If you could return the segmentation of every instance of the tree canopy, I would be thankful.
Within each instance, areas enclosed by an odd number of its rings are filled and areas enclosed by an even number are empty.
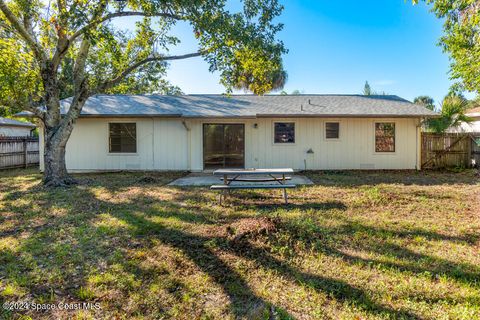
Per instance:
[[[201,56],[209,63],[210,71],[218,71],[227,92],[236,87],[260,94],[282,87],[287,77],[282,64],[282,56],[286,51],[284,44],[276,39],[276,33],[282,29],[282,25],[273,21],[283,9],[276,0],[255,1],[245,0],[243,11],[233,13],[227,10],[226,1],[214,0],[201,1],[129,0],[120,1],[100,0],[66,0],[50,1],[0,0],[0,9],[0,105],[12,107],[16,110],[36,106],[40,102],[44,103],[44,85],[41,72],[42,64],[49,63],[56,73],[60,98],[73,96],[76,90],[74,77],[83,77],[90,93],[152,93],[175,94],[181,93],[180,89],[170,84],[165,78],[168,61]],[[199,44],[198,50],[184,55],[168,55],[169,50],[182,41],[171,34],[172,26],[181,21],[189,23]],[[136,18],[135,30],[124,30],[112,21],[124,17]]]
[[[373,94],[370,86],[368,82],[369,81],[366,81],[364,87],[363,91],[363,95],[369,96]]]
[[[229,10],[226,0],[54,0],[0,0],[0,66],[6,67],[5,71],[0,72],[0,85],[8,87],[0,97],[0,103],[8,105],[18,105],[35,113],[43,122],[45,131],[44,174],[44,184],[51,186],[59,186],[72,183],[65,166],[65,148],[76,121],[88,97],[97,93],[163,91],[176,93],[177,89],[163,79],[169,61],[201,57],[209,64],[209,70],[219,72],[222,83],[228,92],[235,88],[242,88],[259,95],[282,87],[287,76],[282,63],[282,55],[287,52],[283,44],[276,36],[283,26],[275,21],[284,8],[275,0],[243,0],[243,8],[237,11]],[[189,23],[198,42],[198,49],[184,54],[170,54],[171,49],[181,41],[171,33],[172,27],[180,22]],[[123,17],[136,18],[135,30],[122,29],[121,24],[112,22]],[[70,106],[66,114],[61,115],[60,98],[72,95]]]
[[[379,91],[373,90],[368,81],[366,81],[363,89],[362,94],[366,96],[379,95],[387,95],[389,94],[384,91]]]
[[[432,118],[427,120],[427,129],[434,132],[438,133],[442,133],[451,128],[455,128],[459,127],[463,123],[468,123],[472,121],[465,113],[469,105],[469,101],[463,97],[458,95],[447,95],[442,102],[441,106],[440,117],[436,118]]]
[[[450,55],[451,63],[451,77],[459,81],[458,84],[461,88],[466,90],[480,92],[480,2],[477,0],[424,0],[427,4],[432,4],[432,11],[440,18],[444,19],[444,23],[443,27],[444,33],[439,42],[444,51]],[[420,0],[413,0],[414,5]]]
[[[434,99],[429,96],[419,96],[415,98],[414,99],[413,103],[421,105],[432,111],[435,110]]]

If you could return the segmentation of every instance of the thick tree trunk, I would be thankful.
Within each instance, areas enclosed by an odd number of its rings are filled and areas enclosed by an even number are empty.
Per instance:
[[[49,186],[57,187],[62,186],[66,186],[71,185],[76,183],[74,179],[69,175],[66,168],[65,155],[65,147],[66,143],[55,137],[51,139],[46,131],[45,138],[44,161],[44,174],[43,181],[44,185]]]
[[[73,185],[77,182],[67,173],[65,158],[65,151],[67,142],[70,136],[77,118],[88,96],[87,92],[83,91],[72,99],[69,112],[65,115],[60,115],[60,105],[58,97],[51,98],[51,110],[58,110],[57,115],[53,112],[46,115],[50,117],[45,123],[44,168],[44,176],[43,181],[44,185],[52,187]]]

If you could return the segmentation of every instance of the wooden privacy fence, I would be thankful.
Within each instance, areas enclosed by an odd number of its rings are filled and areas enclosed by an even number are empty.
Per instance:
[[[473,136],[472,146],[472,155],[475,165],[475,166],[480,168],[480,133],[475,133],[471,135]]]
[[[422,169],[426,169],[456,167],[461,167],[468,168],[472,166],[472,152],[473,144],[475,143],[471,134],[461,133],[445,133],[441,134],[429,133],[422,133],[422,156],[421,154]]]
[[[31,165],[37,165],[39,162],[39,143],[38,138],[30,137],[0,137],[0,169],[23,167],[27,167]]]

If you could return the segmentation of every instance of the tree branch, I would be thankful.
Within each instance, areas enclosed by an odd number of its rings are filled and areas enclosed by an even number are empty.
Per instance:
[[[76,60],[75,60],[73,69],[74,95],[69,109],[66,115],[62,120],[59,130],[60,134],[66,130],[70,130],[73,125],[73,123],[79,115],[87,98],[88,100],[89,93],[87,79],[85,75],[85,66],[91,44],[89,39],[87,37],[83,37]],[[92,22],[102,16],[107,6],[107,1],[102,1],[93,14]],[[72,42],[68,39],[66,39],[67,44],[66,49],[68,49],[68,44]]]
[[[103,17],[96,20],[92,21],[86,25],[77,30],[69,39],[70,43],[89,29],[94,27],[97,25],[101,24],[106,21],[119,17],[135,16],[156,17],[162,17],[169,18],[177,20],[183,20],[186,18],[179,15],[168,13],[150,13],[131,11],[126,11],[124,12],[117,12],[108,14]]]
[[[28,99],[29,101],[27,105],[25,105],[25,108],[26,110],[31,112],[37,117],[43,121],[44,120],[45,112],[45,104],[42,102],[35,101],[32,96],[29,96]]]
[[[168,56],[160,56],[150,57],[143,60],[137,62],[133,64],[127,68],[116,77],[110,80],[105,82],[97,87],[96,92],[99,92],[110,89],[122,81],[122,80],[136,69],[148,63],[158,61],[165,61],[180,60],[200,56],[203,52],[196,52],[182,55]]]
[[[58,14],[59,18],[56,24],[56,29],[58,38],[55,52],[52,58],[52,62],[56,71],[64,55],[66,54],[69,47],[69,40],[67,36],[67,21],[63,16],[65,9],[65,5],[64,0],[57,0]]]
[[[4,14],[13,27],[16,29],[21,36],[32,49],[38,61],[43,63],[48,59],[42,47],[38,44],[34,38],[19,20],[8,7],[4,1],[0,0],[0,9]]]

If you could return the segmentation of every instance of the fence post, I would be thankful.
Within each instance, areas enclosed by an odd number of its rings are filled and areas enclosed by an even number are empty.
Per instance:
[[[23,156],[24,160],[24,168],[27,168],[28,166],[28,152],[27,148],[28,144],[27,141],[27,137],[24,137],[23,140],[24,158]]]
[[[473,143],[474,141],[473,136],[469,136],[469,137],[467,140],[467,150],[466,154],[467,162],[467,168],[472,168],[473,161],[473,156],[472,152],[473,148]]]

